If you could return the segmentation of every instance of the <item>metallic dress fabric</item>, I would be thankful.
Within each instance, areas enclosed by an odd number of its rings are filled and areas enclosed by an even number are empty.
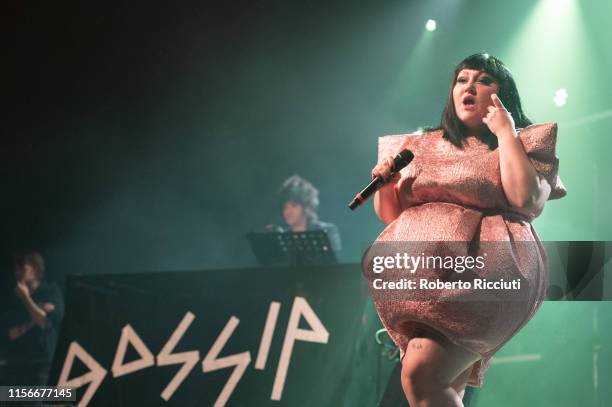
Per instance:
[[[541,213],[531,213],[511,207],[502,188],[498,148],[492,149],[477,138],[471,137],[464,140],[463,147],[458,147],[442,137],[442,131],[435,130],[422,134],[379,137],[378,162],[406,148],[410,149],[416,158],[400,172],[401,176],[394,188],[402,209],[400,216],[390,223],[378,237],[376,242],[397,242],[442,241],[462,242],[467,248],[477,242],[499,242],[504,252],[490,261],[479,277],[495,280],[521,278],[525,295],[518,301],[508,301],[503,304],[469,300],[469,296],[480,294],[450,289],[424,290],[411,299],[374,295],[374,302],[380,318],[403,357],[409,340],[419,334],[420,330],[427,329],[480,356],[480,360],[472,365],[467,385],[481,387],[492,356],[522,328],[535,314],[545,297],[548,284],[548,270],[546,254],[531,223]],[[556,123],[535,124],[519,131],[519,137],[535,170],[546,179],[552,188],[549,200],[563,197],[567,193],[558,176],[558,159],[555,153],[557,127]],[[536,248],[535,253],[521,253],[515,242],[528,242]]]

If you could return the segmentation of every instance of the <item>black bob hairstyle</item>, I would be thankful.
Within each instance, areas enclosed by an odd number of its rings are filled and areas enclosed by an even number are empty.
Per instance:
[[[453,96],[453,89],[456,83],[458,73],[464,69],[468,69],[481,70],[492,76],[499,86],[498,95],[505,107],[511,114],[517,128],[525,128],[533,123],[525,114],[522,109],[520,98],[514,79],[509,69],[497,58],[484,53],[479,53],[469,56],[459,63],[455,69],[449,93],[447,99],[446,105],[443,111],[439,127],[444,132],[443,137],[455,145],[461,147],[465,131],[465,127],[457,116],[454,105]],[[497,138],[487,128],[487,132],[484,136],[484,140],[492,150],[497,147]]]

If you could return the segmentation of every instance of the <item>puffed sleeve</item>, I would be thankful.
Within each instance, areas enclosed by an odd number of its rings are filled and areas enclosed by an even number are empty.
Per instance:
[[[409,135],[391,135],[387,136],[379,137],[378,142],[378,159],[377,163],[380,164],[382,160],[388,157],[393,157],[399,153],[402,149],[406,147],[409,142]]]
[[[567,192],[563,184],[558,175],[559,164],[559,160],[556,154],[556,147],[557,127],[557,123],[543,123],[529,126],[519,131],[519,137],[532,164],[537,172],[547,180],[551,187],[551,192],[548,200],[563,198]]]

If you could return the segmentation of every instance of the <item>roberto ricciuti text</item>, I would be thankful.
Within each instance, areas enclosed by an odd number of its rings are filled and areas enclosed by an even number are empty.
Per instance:
[[[411,280],[404,278],[393,281],[386,281],[379,278],[373,280],[373,288],[377,290],[402,290],[425,289],[459,289],[506,290],[520,290],[521,286],[521,279],[516,279],[507,281],[503,279],[495,280],[490,280],[477,278],[470,281],[441,281],[440,279],[432,280],[425,279]]]

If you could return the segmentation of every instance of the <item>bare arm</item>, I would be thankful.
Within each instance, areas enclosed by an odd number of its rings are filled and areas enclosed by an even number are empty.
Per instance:
[[[29,296],[24,300],[24,304],[34,323],[41,328],[44,329],[46,325],[47,319],[47,313],[34,302],[30,296]]]
[[[372,170],[372,179],[378,176],[382,176],[387,182],[374,194],[374,210],[381,221],[385,224],[389,224],[401,214],[401,209],[397,194],[395,190],[395,186],[400,178],[400,173],[395,173],[391,174],[391,169],[393,165],[393,157],[389,157],[384,160]]]
[[[488,106],[489,114],[482,120],[497,137],[498,141],[501,179],[504,192],[510,204],[525,213],[540,213],[551,192],[551,186],[543,177],[538,174],[531,163],[515,130],[512,117],[505,108],[497,95],[493,93],[492,98],[493,106]]]
[[[22,336],[34,326],[34,322],[30,320],[30,322],[24,324],[18,325],[9,329],[8,334],[9,339],[11,340],[15,340]]]
[[[511,132],[507,130],[498,134],[500,167],[502,186],[506,196],[510,204],[515,207],[530,212],[539,213],[542,209],[551,192],[551,186],[544,178],[537,173],[530,161],[516,132],[512,128]]]
[[[32,320],[35,324],[41,328],[44,328],[46,325],[47,319],[46,321],[47,314],[45,310],[41,308],[32,300],[29,289],[24,282],[18,282],[15,290],[18,297],[23,303]]]
[[[389,224],[401,214],[400,204],[394,187],[396,183],[392,183],[384,186],[375,193],[374,200],[374,208],[377,215],[384,224]]]

